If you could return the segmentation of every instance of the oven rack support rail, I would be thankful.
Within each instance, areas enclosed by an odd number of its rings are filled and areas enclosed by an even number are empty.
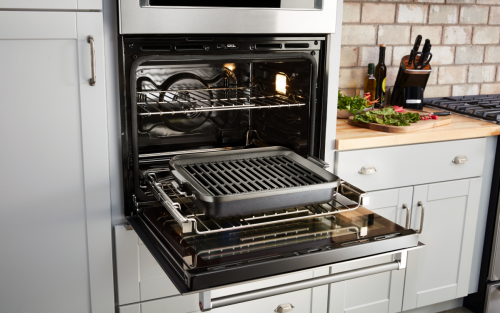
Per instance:
[[[191,211],[189,215],[181,211],[181,204],[173,201],[169,195],[165,192],[164,187],[170,189],[172,195],[186,197],[187,195],[179,191],[175,181],[166,181],[158,182],[155,173],[148,173],[145,178],[146,183],[152,191],[155,197],[165,208],[182,229],[182,233],[210,234],[221,232],[289,222],[320,217],[325,217],[358,209],[363,204],[367,205],[369,200],[367,193],[352,185],[342,180],[333,197],[331,203],[291,209],[280,210],[252,216],[225,218],[225,225],[213,219],[202,214]],[[346,197],[351,204],[345,204]],[[201,219],[205,217],[205,222]],[[303,214],[300,216],[293,215]]]
[[[230,88],[219,88],[184,90],[175,90],[161,91],[157,90],[137,91],[137,105],[139,109],[138,115],[144,117],[158,115],[195,114],[203,112],[239,110],[258,109],[287,108],[306,106],[305,101],[298,101],[280,94],[259,90],[255,87],[232,87]],[[303,100],[307,100],[306,98],[298,96]]]

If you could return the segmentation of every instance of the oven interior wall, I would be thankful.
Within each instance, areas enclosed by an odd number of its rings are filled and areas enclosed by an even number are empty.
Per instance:
[[[231,147],[268,146],[280,145],[291,149],[305,157],[308,153],[309,122],[311,94],[311,64],[305,60],[301,62],[225,63],[214,63],[183,65],[146,64],[138,69],[137,74],[138,90],[142,91],[169,90],[169,93],[155,93],[141,94],[142,101],[149,105],[143,112],[165,111],[160,115],[143,115],[137,117],[139,154],[149,154],[170,151],[185,151],[193,149]],[[183,114],[171,114],[169,113],[212,105],[224,105],[228,110],[205,111]],[[286,80],[286,95],[276,91],[276,79],[277,75]],[[244,110],[233,110],[232,106],[250,105],[251,102],[260,105],[262,109]],[[287,108],[279,98],[275,96],[287,98],[296,103],[305,105]],[[267,108],[267,105],[279,105],[283,108]],[[182,91],[184,90],[200,90],[196,92]]]

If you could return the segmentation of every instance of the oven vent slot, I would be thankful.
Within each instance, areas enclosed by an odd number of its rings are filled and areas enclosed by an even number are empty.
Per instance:
[[[308,48],[311,46],[307,43],[291,43],[289,44],[285,44],[285,49],[295,49]]]
[[[172,48],[171,45],[145,45],[141,47],[142,52],[143,51],[171,51]]]
[[[257,50],[261,50],[278,49],[282,49],[283,44],[256,44],[255,46]]]
[[[183,45],[176,45],[175,47],[176,51],[203,51],[205,50],[205,46],[203,45],[189,44],[185,44]]]

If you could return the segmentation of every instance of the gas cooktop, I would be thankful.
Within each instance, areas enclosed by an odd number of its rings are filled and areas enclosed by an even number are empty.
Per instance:
[[[428,98],[424,99],[424,105],[436,107],[460,114],[469,116],[496,123],[500,123],[500,95],[479,95],[475,96],[444,97],[438,98]]]

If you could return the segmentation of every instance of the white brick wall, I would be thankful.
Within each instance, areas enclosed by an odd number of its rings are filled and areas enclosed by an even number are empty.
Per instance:
[[[433,70],[424,97],[453,96],[500,93],[500,0],[344,0],[344,8],[341,57],[340,90],[348,95],[361,94],[368,63],[378,63],[378,44],[386,44],[387,86],[393,86],[396,78],[400,61],[403,56],[409,54],[416,36],[419,34],[431,40],[433,57],[431,64]]]

